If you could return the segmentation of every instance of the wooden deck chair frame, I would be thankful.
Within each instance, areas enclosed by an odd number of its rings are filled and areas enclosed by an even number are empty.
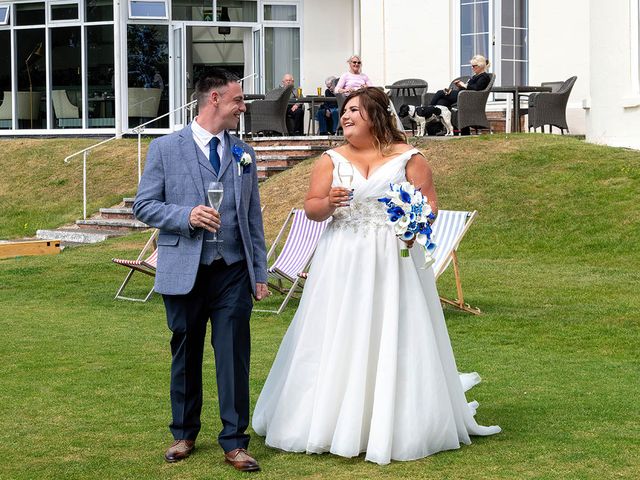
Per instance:
[[[304,284],[304,278],[299,275],[302,271],[307,271],[312,257],[316,247],[313,244],[309,257],[305,262],[302,269],[294,275],[290,275],[276,267],[272,267],[268,268],[268,287],[286,296],[285,297],[277,310],[255,309],[252,311],[280,314],[284,309],[292,297],[298,298],[302,292],[302,288]],[[290,222],[292,228],[295,213],[303,210],[294,208],[293,207],[287,216],[276,238],[269,249],[267,256],[267,263],[275,256],[277,247],[284,236]],[[282,250],[284,251],[289,236],[288,235]],[[290,287],[285,286],[285,282],[291,283]],[[326,228],[327,221],[318,223],[324,223]],[[324,230],[324,226],[320,233]]]
[[[154,289],[153,286],[148,294],[143,298],[128,297],[123,295],[124,290],[127,285],[136,271],[154,277],[156,273],[157,257],[157,243],[158,231],[156,228],[149,239],[146,243],[135,261],[130,261],[118,259],[111,259],[115,263],[124,266],[130,269],[116,294],[114,298],[117,299],[142,302],[147,302],[153,293]],[[152,256],[156,259],[152,262],[148,261]]]
[[[436,281],[440,276],[448,267],[450,263],[453,263],[454,272],[457,294],[457,299],[453,300],[442,297],[439,298],[443,304],[447,304],[466,312],[477,315],[482,313],[480,309],[472,306],[464,302],[463,290],[461,280],[459,263],[457,255],[457,250],[461,242],[477,215],[477,211],[466,212],[466,220],[463,228],[456,237],[453,242],[452,248],[440,265],[438,271],[434,271]],[[439,220],[443,219],[441,214]],[[435,240],[437,246],[437,237]],[[463,213],[461,212],[453,212],[456,213]]]

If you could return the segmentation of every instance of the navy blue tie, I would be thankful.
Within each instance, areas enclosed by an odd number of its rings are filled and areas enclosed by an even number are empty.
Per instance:
[[[220,158],[217,149],[218,143],[219,145],[220,139],[214,136],[211,139],[209,143],[210,152],[209,153],[209,160],[213,168],[216,175],[218,175],[220,167]]]

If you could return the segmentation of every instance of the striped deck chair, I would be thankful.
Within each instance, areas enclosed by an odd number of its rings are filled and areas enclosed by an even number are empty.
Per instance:
[[[320,222],[309,220],[303,210],[294,208],[290,212],[269,251],[267,257],[268,263],[276,254],[276,249],[285,232],[290,220],[291,226],[281,251],[271,266],[267,270],[269,287],[286,296],[277,310],[262,310],[254,309],[255,312],[268,312],[280,314],[286,306],[291,297],[299,295],[302,291],[303,281],[299,274],[308,268],[320,237],[330,219]]]
[[[122,295],[125,288],[136,271],[143,273],[150,276],[155,277],[157,266],[157,242],[158,230],[155,230],[141,251],[136,260],[112,259],[114,263],[121,265],[130,269],[115,296],[116,299],[145,302],[150,298],[153,292],[153,286],[145,298],[139,298],[129,297]],[[147,253],[151,250],[151,254]]]
[[[433,241],[436,243],[436,247],[432,254],[435,261],[432,266],[436,280],[447,268],[452,261],[453,263],[454,272],[458,299],[452,300],[440,297],[441,302],[448,304],[467,312],[475,314],[481,314],[480,310],[464,303],[464,300],[459,269],[459,265],[456,252],[460,243],[477,214],[477,211],[468,212],[464,211],[458,211],[440,210],[437,219],[433,225]]]

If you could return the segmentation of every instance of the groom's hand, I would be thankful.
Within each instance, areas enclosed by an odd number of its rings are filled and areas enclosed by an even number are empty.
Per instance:
[[[263,283],[256,283],[256,293],[255,297],[256,301],[260,301],[265,298],[269,295],[267,284]]]
[[[204,205],[199,205],[191,210],[189,217],[189,222],[192,227],[197,228],[203,228],[211,232],[217,232],[221,225],[220,215],[219,212],[212,208]]]

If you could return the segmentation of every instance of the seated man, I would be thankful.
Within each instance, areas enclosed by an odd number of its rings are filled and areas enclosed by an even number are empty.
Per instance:
[[[316,119],[319,124],[319,135],[334,135],[339,125],[339,115],[337,107],[337,103],[325,102],[320,105],[316,115]],[[335,97],[335,90],[338,80],[335,76],[330,76],[325,81],[326,88],[325,93],[325,97]]]
[[[289,135],[303,135],[304,121],[304,105],[301,103],[288,104],[286,118],[287,116],[287,127]],[[288,73],[283,76],[281,84],[282,87],[286,87],[294,84],[294,77]],[[292,92],[292,97],[297,99],[296,88]]]

